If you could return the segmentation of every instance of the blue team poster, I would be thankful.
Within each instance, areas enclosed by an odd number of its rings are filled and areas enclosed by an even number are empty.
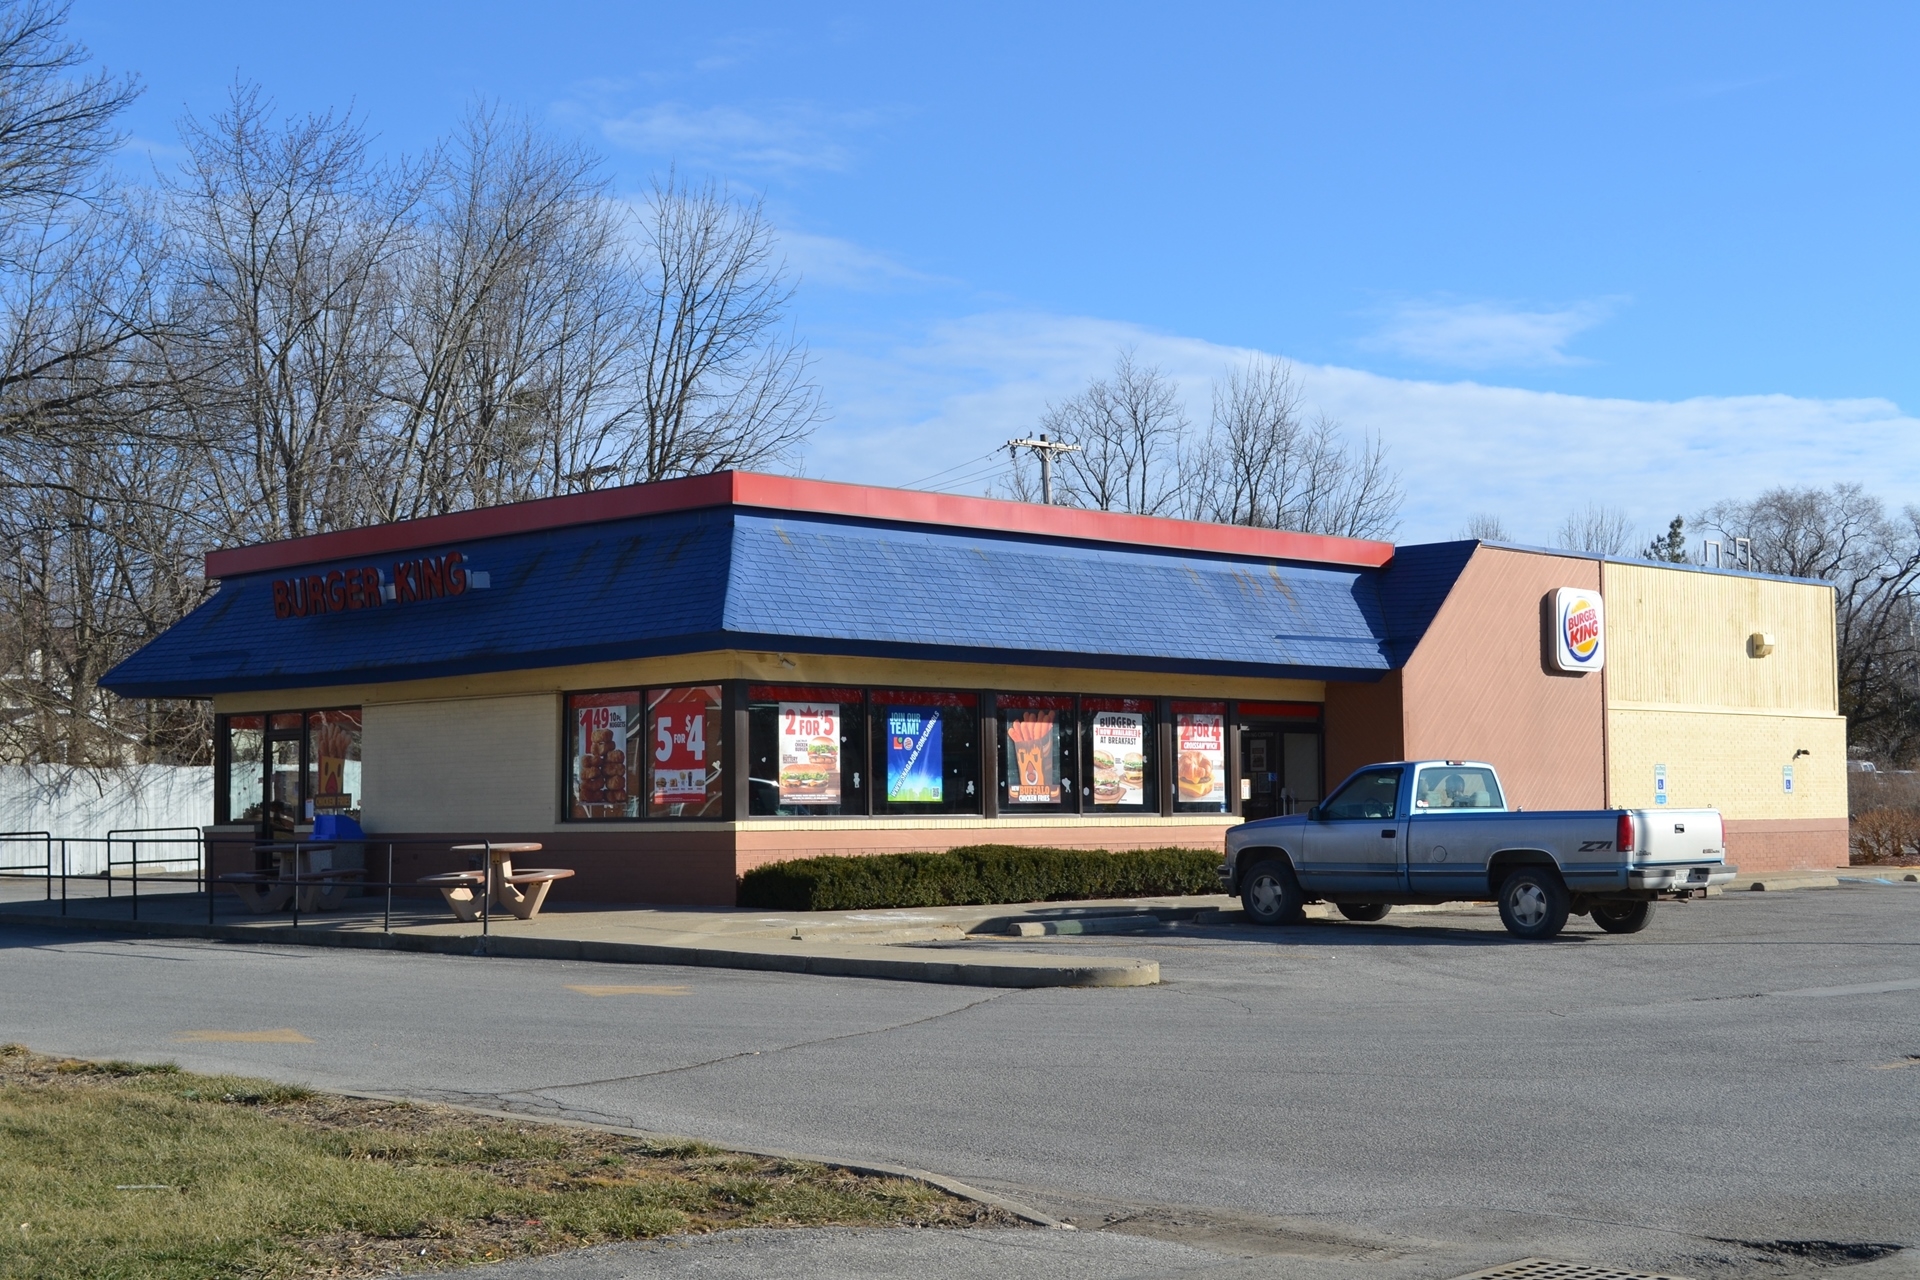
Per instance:
[[[887,798],[889,802],[912,803],[940,803],[943,799],[942,740],[939,711],[891,710],[888,715]]]

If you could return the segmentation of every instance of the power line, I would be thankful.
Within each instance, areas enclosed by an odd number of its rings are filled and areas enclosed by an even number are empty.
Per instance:
[[[916,488],[947,475],[951,472],[973,467],[980,463],[998,455],[999,449],[995,448],[987,453],[937,472],[921,479],[911,482],[903,487]]]

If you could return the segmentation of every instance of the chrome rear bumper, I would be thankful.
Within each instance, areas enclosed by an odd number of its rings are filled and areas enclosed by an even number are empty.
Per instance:
[[[1629,889],[1663,892],[1712,887],[1730,882],[1737,873],[1737,868],[1720,863],[1703,863],[1699,864],[1673,864],[1639,867],[1629,871],[1628,884]]]

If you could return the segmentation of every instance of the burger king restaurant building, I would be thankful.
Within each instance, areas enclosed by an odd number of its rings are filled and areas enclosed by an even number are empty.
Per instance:
[[[396,880],[454,867],[448,845],[478,838],[541,841],[544,861],[577,869],[566,898],[606,902],[731,904],[739,875],[769,861],[999,843],[1099,848],[1219,846],[1228,825],[1309,806],[1359,764],[1411,756],[1491,760],[1523,808],[1717,805],[1727,817],[1729,858],[1749,872],[1846,864],[1845,730],[1837,709],[1833,591],[1820,583],[1465,541],[1402,545],[731,472],[223,550],[208,557],[213,598],[111,672],[106,686],[126,696],[211,698],[216,712],[216,824],[208,832],[214,871],[250,866],[258,836],[307,833],[316,818],[350,817],[373,843],[394,842]]]

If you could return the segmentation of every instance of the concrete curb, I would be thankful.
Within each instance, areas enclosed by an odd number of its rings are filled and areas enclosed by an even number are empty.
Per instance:
[[[1837,887],[1840,881],[1838,872],[1816,873],[1801,872],[1768,874],[1740,877],[1724,885],[1724,892],[1729,893],[1752,891],[1776,891],[1797,889]]]
[[[751,1147],[729,1142],[711,1142],[712,1146],[728,1151],[776,1159],[810,1163],[864,1175],[897,1177],[923,1183],[955,1196],[1001,1210],[1023,1220],[1052,1229],[1077,1230],[1074,1226],[1016,1201],[933,1172],[878,1162],[860,1162],[772,1148]],[[672,1134],[565,1117],[552,1117],[440,1100],[339,1089],[321,1089],[316,1091],[345,1097],[402,1104],[443,1106],[462,1112],[496,1118],[610,1133],[654,1142],[707,1141],[684,1134]]]
[[[268,944],[400,951],[421,953],[719,968],[1002,988],[1079,987],[1126,987],[1154,985],[1161,981],[1158,962],[1112,957],[1066,964],[1049,957],[999,954],[991,959],[954,959],[882,954],[882,947],[845,946],[769,949],[644,944],[555,938],[362,932],[299,927],[211,925],[161,921],[123,921],[4,910],[0,923]]]

